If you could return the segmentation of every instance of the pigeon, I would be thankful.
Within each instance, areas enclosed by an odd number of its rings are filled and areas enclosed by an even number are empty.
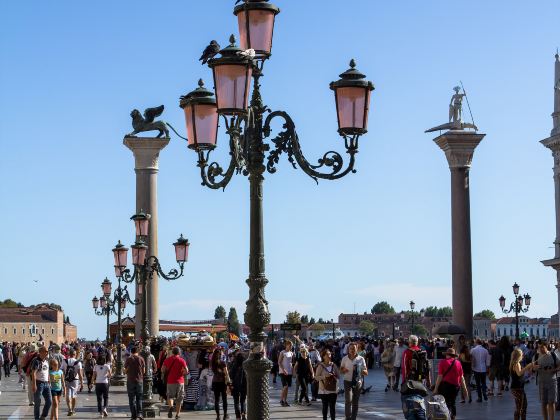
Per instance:
[[[241,57],[246,57],[250,59],[253,59],[255,56],[255,50],[251,48],[251,49],[237,51],[237,55]]]
[[[214,40],[212,40],[209,45],[205,48],[199,60],[200,62],[201,60],[203,65],[207,63],[207,61],[215,56],[220,50],[220,45]]]

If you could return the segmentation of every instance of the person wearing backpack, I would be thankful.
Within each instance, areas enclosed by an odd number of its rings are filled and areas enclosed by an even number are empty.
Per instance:
[[[348,347],[348,354],[342,359],[341,364],[340,371],[344,376],[345,413],[346,420],[356,420],[358,412],[359,399],[363,385],[364,377],[368,375],[368,372],[365,360],[363,357],[357,354],[357,345],[355,342],[351,342]]]
[[[340,374],[339,370],[335,363],[331,360],[331,351],[326,348],[321,351],[322,362],[317,365],[315,372],[315,378],[318,382],[319,388],[318,393],[322,401],[322,408],[323,420],[327,420],[327,416],[330,411],[330,420],[335,420],[336,412],[336,402],[338,394],[338,381]]]
[[[68,416],[74,416],[76,413],[75,409],[77,400],[77,393],[82,390],[83,384],[82,364],[76,357],[76,352],[72,347],[69,351],[69,358],[63,362],[62,370],[65,372],[65,380],[67,385],[66,400],[68,408]]]
[[[410,334],[408,348],[403,352],[401,364],[401,398],[403,413],[407,420],[425,420],[426,416],[426,407],[424,398],[427,394],[427,389],[422,382],[429,377],[429,368],[427,364],[427,353],[418,347],[418,337]]]
[[[439,363],[438,370],[438,374],[434,390],[434,394],[440,394],[444,397],[447,407],[451,413],[451,420],[454,420],[456,416],[456,406],[455,401],[460,388],[461,388],[466,396],[468,392],[463,374],[462,365],[457,359],[457,355],[453,347],[449,347],[446,352],[446,358]]]
[[[542,415],[544,420],[550,420],[554,419],[555,409],[555,404],[557,397],[557,385],[556,381],[557,373],[560,368],[560,364],[555,353],[548,350],[547,343],[545,340],[538,340],[538,352],[536,360],[534,364],[538,373],[538,384]]]
[[[48,417],[49,410],[52,404],[52,397],[49,379],[49,368],[48,349],[44,346],[39,349],[39,354],[31,360],[29,368],[31,379],[31,387],[34,397],[34,416],[35,420],[44,420]],[[44,400],[44,406],[41,413],[41,396]]]

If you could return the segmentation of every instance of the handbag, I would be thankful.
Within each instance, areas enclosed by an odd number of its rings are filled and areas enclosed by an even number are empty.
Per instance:
[[[332,374],[322,379],[324,389],[328,392],[336,392],[337,390],[338,379],[334,376],[334,364],[332,368]],[[326,371],[328,372],[325,365],[321,364],[322,368]]]

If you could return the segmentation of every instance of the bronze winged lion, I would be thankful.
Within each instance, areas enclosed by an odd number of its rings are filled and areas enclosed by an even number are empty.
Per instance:
[[[132,118],[132,124],[134,131],[126,135],[126,137],[134,137],[141,132],[158,130],[159,132],[156,138],[169,137],[169,132],[166,123],[162,121],[154,121],[155,118],[161,115],[164,109],[164,105],[160,105],[162,106],[145,109],[143,116],[137,109],[132,110],[130,114]]]

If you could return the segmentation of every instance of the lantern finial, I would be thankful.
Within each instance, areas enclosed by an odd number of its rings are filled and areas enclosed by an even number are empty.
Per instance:
[[[230,43],[230,46],[235,46],[236,40],[235,35],[233,34],[231,34],[229,39]]]

